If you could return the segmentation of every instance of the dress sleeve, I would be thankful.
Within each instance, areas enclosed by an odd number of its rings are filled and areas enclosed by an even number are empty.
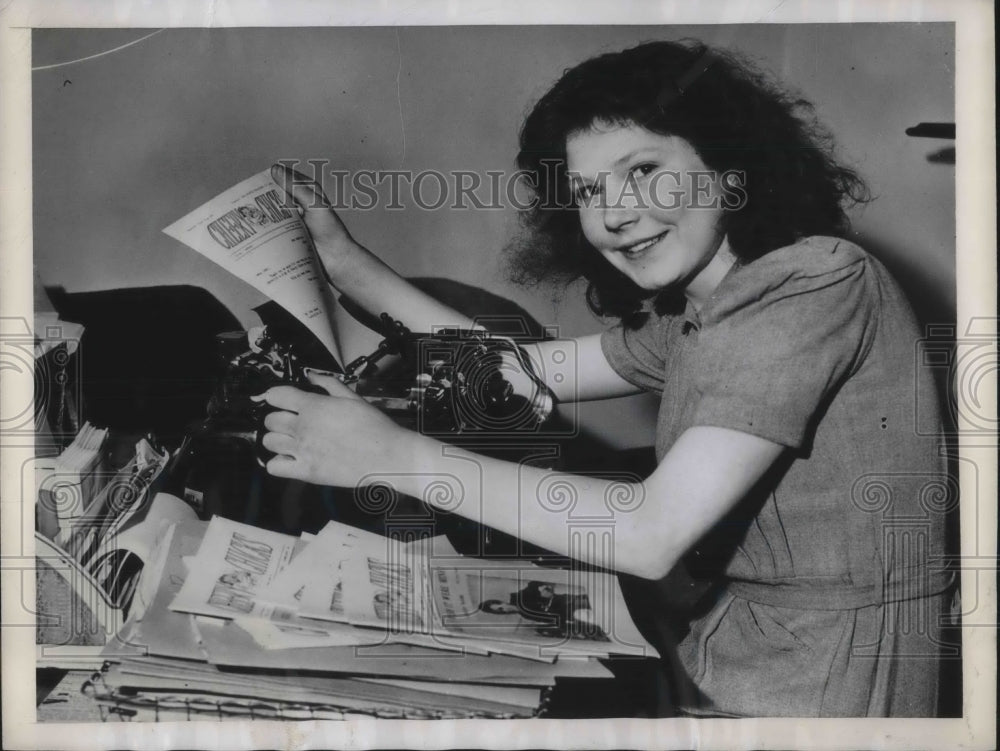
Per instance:
[[[615,372],[627,381],[638,387],[648,391],[662,392],[664,384],[665,364],[670,318],[650,313],[648,319],[637,329],[619,323],[602,333],[601,346],[605,357]]]
[[[832,250],[790,248],[746,266],[740,295],[705,318],[699,344],[700,355],[696,386],[697,403],[692,424],[733,428],[797,449],[808,446],[816,423],[840,385],[857,369],[870,348],[879,314],[879,295],[867,255],[860,249],[847,243]]]

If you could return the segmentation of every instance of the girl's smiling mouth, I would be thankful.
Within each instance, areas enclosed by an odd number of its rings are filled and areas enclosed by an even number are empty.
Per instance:
[[[622,253],[626,258],[631,259],[641,256],[643,252],[655,245],[671,231],[667,230],[657,235],[619,248],[618,251]]]

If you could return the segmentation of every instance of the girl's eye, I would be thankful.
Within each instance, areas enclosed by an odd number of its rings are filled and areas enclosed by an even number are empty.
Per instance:
[[[633,167],[632,172],[633,176],[640,177],[648,176],[650,174],[656,169],[656,165],[652,163],[643,163]]]

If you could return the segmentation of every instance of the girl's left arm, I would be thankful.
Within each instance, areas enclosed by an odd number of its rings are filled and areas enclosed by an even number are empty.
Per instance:
[[[700,426],[686,430],[650,477],[643,482],[626,482],[561,473],[480,456],[401,428],[333,378],[314,374],[311,380],[328,390],[330,397],[286,387],[272,388],[263,397],[279,410],[266,417],[264,447],[278,454],[266,467],[271,474],[326,485],[357,487],[388,481],[399,491],[552,551],[603,568],[651,579],[663,577],[689,548],[751,490],[782,453],[783,447],[766,439],[727,428]],[[582,546],[574,534],[575,522],[585,517],[603,521],[613,528],[612,544],[602,550]],[[451,489],[440,494],[442,481]]]

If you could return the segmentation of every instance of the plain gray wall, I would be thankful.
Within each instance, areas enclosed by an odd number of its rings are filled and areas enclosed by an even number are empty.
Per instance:
[[[512,170],[518,127],[529,106],[566,68],[596,53],[624,48],[646,40],[692,37],[743,52],[815,103],[819,116],[836,136],[841,156],[867,176],[878,200],[853,214],[859,240],[902,275],[924,317],[939,318],[955,307],[954,167],[927,157],[953,143],[908,137],[903,130],[920,121],[954,121],[953,25],[949,24],[847,24],[666,27],[450,27],[168,30],[112,54],[33,73],[34,255],[38,280],[73,292],[161,284],[193,284],[207,288],[248,326],[259,323],[251,310],[263,297],[160,230],[222,190],[280,159],[326,159],[338,169]],[[420,210],[410,205],[406,210],[342,211],[352,234],[405,275],[446,276],[508,296],[568,337],[599,330],[602,324],[587,311],[576,287],[559,296],[547,288],[522,289],[505,279],[501,251],[518,224],[514,210]],[[137,39],[149,30],[34,30],[34,67],[87,57]],[[646,396],[587,406],[584,423],[619,447],[650,443],[655,412]]]

